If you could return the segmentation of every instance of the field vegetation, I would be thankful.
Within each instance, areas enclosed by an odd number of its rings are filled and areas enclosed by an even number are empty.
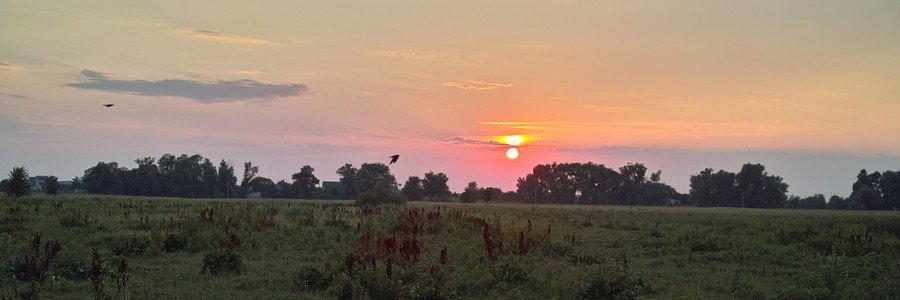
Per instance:
[[[405,205],[358,205],[351,201],[250,200],[160,198],[87,195],[33,196],[0,199],[0,281],[2,298],[358,298],[631,298],[870,298],[897,299],[900,295],[900,214],[888,211],[773,210],[730,208],[645,207],[411,202]]]

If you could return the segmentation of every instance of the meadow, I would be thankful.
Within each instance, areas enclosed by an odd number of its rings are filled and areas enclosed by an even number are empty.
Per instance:
[[[237,298],[433,298],[595,298],[859,298],[900,299],[900,213],[885,211],[772,210],[723,208],[585,206],[409,202],[405,205],[357,206],[351,201],[248,200],[153,198],[81,195],[0,198],[0,298],[120,299]]]

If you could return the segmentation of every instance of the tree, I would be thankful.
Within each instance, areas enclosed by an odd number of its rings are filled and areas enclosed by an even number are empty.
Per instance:
[[[731,206],[765,208],[778,208],[783,206],[787,200],[787,190],[788,186],[781,177],[768,174],[761,164],[748,164],[743,165],[741,172],[736,174],[722,170],[714,173],[710,168],[705,169],[698,174],[691,176],[690,190],[690,198],[698,206]]]
[[[217,182],[218,188],[218,195],[228,198],[235,197],[239,197],[236,193],[235,187],[237,186],[237,179],[234,173],[234,167],[230,165],[223,159],[220,163],[217,170],[217,174],[218,178]]]
[[[393,174],[391,174],[388,166],[382,163],[363,163],[357,173],[356,191],[363,192],[371,190],[378,184],[385,184],[390,191],[397,191],[397,181]]]
[[[424,199],[425,191],[422,180],[417,176],[410,176],[406,182],[401,190],[401,192],[408,200],[413,201],[419,201]]]
[[[343,187],[344,193],[343,197],[346,199],[356,199],[359,193],[357,189],[358,169],[351,164],[347,163],[336,171],[336,174],[340,176],[339,180]]]
[[[270,179],[265,177],[259,177],[259,176],[252,179],[249,184],[250,188],[249,192],[259,192],[261,198],[272,198],[276,196],[277,192],[276,183]]]
[[[887,171],[883,173],[877,185],[882,194],[882,199],[886,206],[886,209],[895,210],[900,210],[900,170],[896,171]]]
[[[204,159],[203,163],[200,165],[201,175],[200,182],[201,180],[201,192],[203,197],[214,198],[221,197],[218,181],[219,177],[216,168],[209,159]]]
[[[14,167],[10,173],[8,177],[4,192],[8,195],[16,197],[27,195],[29,195],[31,191],[31,187],[29,181],[29,176],[27,170],[23,167]]]
[[[298,196],[302,199],[312,199],[317,186],[320,182],[313,173],[315,169],[308,165],[304,165],[299,172],[292,175],[293,183],[293,188],[298,192]]]
[[[738,190],[740,193],[742,207],[765,208],[777,208],[782,207],[787,200],[787,190],[788,186],[780,176],[768,175],[763,165],[747,163],[743,165],[741,171],[735,176]]]
[[[492,200],[499,199],[503,193],[501,189],[494,187],[487,187],[482,189],[480,194],[481,198],[481,200],[485,202],[486,204],[491,202]]]
[[[823,194],[815,194],[815,195],[800,199],[797,205],[797,208],[802,209],[825,209],[827,205],[825,197]]]
[[[404,195],[395,192],[396,185],[392,185],[388,180],[378,180],[372,188],[360,194],[356,202],[357,205],[369,205],[392,204],[404,204],[406,199],[402,196]]]
[[[55,195],[59,194],[60,187],[57,176],[49,176],[45,182],[45,193],[49,195]]]
[[[480,190],[477,185],[477,183],[473,181],[474,182],[469,182],[463,193],[461,195],[461,202],[466,203],[473,203],[480,198],[479,193],[480,195]]]
[[[125,181],[125,189],[127,194],[135,195],[154,196],[162,196],[166,194],[161,183],[162,177],[154,158],[150,157],[144,157],[146,158],[136,159],[137,168],[131,171],[129,176]]]
[[[124,169],[119,167],[116,162],[105,163],[100,161],[96,166],[86,169],[82,178],[83,184],[88,193],[99,194],[122,194],[124,191],[124,179],[122,175]]]
[[[882,209],[881,197],[876,189],[867,185],[862,185],[848,197],[847,201],[849,209],[858,210],[873,210]]]
[[[8,179],[3,179],[1,180],[0,181],[0,192],[5,193],[9,184],[10,183]]]
[[[424,175],[424,179],[422,180],[422,184],[424,191],[424,197],[434,199],[441,199],[445,198],[451,194],[448,184],[449,179],[445,173],[439,173],[429,172]]]
[[[870,174],[863,168],[857,175],[857,180],[852,187],[852,193],[847,199],[847,204],[849,209],[864,210],[887,210],[894,209],[897,195],[898,176],[896,172],[888,171],[883,175],[877,171]]]
[[[845,199],[840,196],[836,195],[832,195],[829,199],[827,205],[827,209],[841,210],[846,209],[847,209],[847,204]]]
[[[251,162],[245,162],[244,166],[244,170],[242,180],[240,185],[241,197],[246,197],[248,193],[249,187],[249,182],[255,177],[259,170],[257,166],[253,166]]]
[[[661,178],[661,170],[659,170],[656,172],[651,174],[650,181],[656,183],[660,182]]]

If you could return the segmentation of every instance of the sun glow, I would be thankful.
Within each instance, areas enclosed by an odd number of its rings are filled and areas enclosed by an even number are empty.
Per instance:
[[[508,136],[502,136],[498,139],[500,143],[506,144],[512,146],[519,146],[523,144],[525,140],[525,137],[521,135],[510,135]]]
[[[516,159],[519,155],[517,148],[509,148],[506,153],[506,157],[509,159]]]

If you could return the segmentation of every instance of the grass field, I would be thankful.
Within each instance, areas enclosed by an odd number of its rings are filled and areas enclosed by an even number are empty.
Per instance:
[[[0,270],[1,298],[24,297],[82,299],[100,294],[105,298],[492,298],[865,298],[900,299],[900,212],[821,211],[585,206],[538,206],[511,204],[410,203],[406,206],[357,207],[351,202],[327,201],[270,201],[167,199],[79,195],[75,196],[8,198],[0,200]],[[59,241],[59,251],[53,256],[53,245],[50,240]],[[36,251],[32,246],[38,234],[41,238]],[[91,258],[95,248],[102,264]],[[123,258],[128,266],[119,271]]]

